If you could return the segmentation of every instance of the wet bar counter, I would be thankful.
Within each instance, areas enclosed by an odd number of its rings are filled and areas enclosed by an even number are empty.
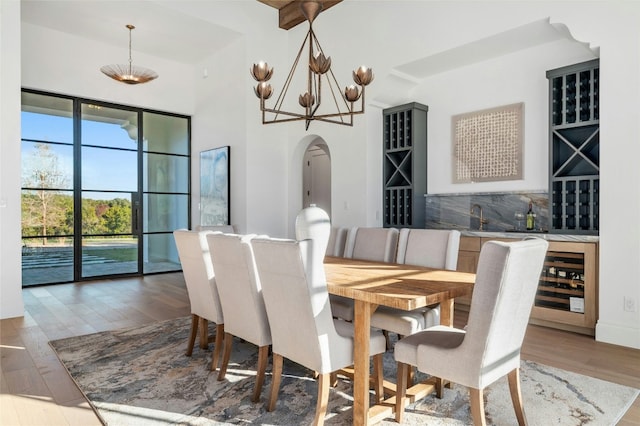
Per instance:
[[[542,232],[511,232],[507,231],[503,232],[492,231],[460,230],[462,236],[470,237],[493,238],[505,238],[520,239],[529,236],[539,237],[549,241],[571,242],[595,243],[599,242],[599,236],[590,235],[568,234],[558,234]]]

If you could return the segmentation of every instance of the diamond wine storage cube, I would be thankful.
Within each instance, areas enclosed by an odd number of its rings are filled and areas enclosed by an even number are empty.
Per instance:
[[[417,103],[411,103],[383,110],[383,227],[402,227],[425,228],[425,207],[424,195],[427,190],[427,118],[428,106]]]
[[[598,234],[599,228],[599,59],[548,71],[550,112],[549,136],[550,150],[549,185],[550,231],[566,233]]]

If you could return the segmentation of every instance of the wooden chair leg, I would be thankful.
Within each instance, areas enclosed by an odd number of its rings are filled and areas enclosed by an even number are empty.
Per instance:
[[[216,324],[216,334],[215,339],[213,357],[212,355],[211,371],[215,371],[217,367],[224,340],[224,324]]]
[[[440,399],[443,397],[443,393],[444,389],[446,383],[444,379],[437,377],[436,378],[436,397]]]
[[[408,368],[407,375],[407,388],[410,388],[414,383],[414,368],[415,367],[411,366]]]
[[[329,397],[330,379],[330,374],[326,373],[327,374],[320,374],[318,381],[318,396],[314,421],[314,426],[322,426],[324,423],[324,419],[328,404]]]
[[[199,342],[200,344],[200,348],[204,349],[208,349],[208,322],[205,318],[200,318],[200,338]]]
[[[191,322],[190,334],[186,354],[186,356],[191,356],[192,354],[198,329],[199,320],[199,316],[195,314],[192,314],[191,317],[192,321]]]
[[[404,363],[398,362],[397,367],[397,375],[396,396],[395,421],[402,424],[406,401],[407,377],[407,371],[410,366]]]
[[[527,424],[526,418],[523,405],[520,383],[519,368],[517,368],[508,373],[508,380],[510,391],[510,393],[518,423],[521,426],[526,426]]]
[[[271,412],[275,409],[280,385],[283,365],[283,356],[274,352],[273,355],[272,379],[269,399],[267,407],[267,411]]]
[[[333,373],[330,373],[330,383],[331,387],[336,387],[338,383],[337,374],[339,373],[335,372],[331,372]]]
[[[254,391],[252,398],[252,402],[258,402],[260,398],[261,391],[264,381],[267,363],[268,363],[269,345],[259,347],[258,360],[258,364],[256,380]]]
[[[385,338],[386,346],[386,350],[390,350],[391,348],[391,344],[389,334],[390,333],[386,330],[382,330],[382,332]]]
[[[381,403],[384,399],[384,385],[383,362],[383,354],[377,354],[373,356],[374,380],[374,387],[376,403]]]
[[[230,360],[230,355],[232,350],[233,336],[229,333],[225,333],[224,340],[224,347],[221,366],[220,367],[217,378],[218,381],[222,381],[225,378],[229,360]]]
[[[470,395],[470,399],[471,411],[474,426],[486,426],[483,395],[483,390],[481,389],[469,388]]]

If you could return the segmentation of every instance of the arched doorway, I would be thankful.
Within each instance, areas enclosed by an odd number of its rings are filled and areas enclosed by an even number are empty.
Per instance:
[[[302,166],[303,174],[303,185],[302,204],[303,208],[314,204],[327,212],[331,217],[331,160],[327,144],[319,137],[309,145],[304,153]]]

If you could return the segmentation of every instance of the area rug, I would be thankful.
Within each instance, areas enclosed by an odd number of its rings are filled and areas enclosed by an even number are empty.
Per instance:
[[[266,378],[259,404],[250,401],[254,385],[257,350],[255,346],[236,339],[225,381],[217,381],[217,373],[208,371],[212,350],[195,349],[191,357],[184,356],[191,318],[180,318],[137,327],[63,339],[50,342],[61,361],[104,423],[109,426],[130,425],[208,425],[231,424],[298,425],[312,424],[318,388],[311,371],[286,360],[276,411],[266,412],[264,404],[269,394],[270,376]],[[523,360],[521,371],[523,397],[529,425],[615,425],[639,394],[639,390]],[[407,407],[404,424],[447,425],[472,425],[467,390],[455,384],[440,400],[431,395]],[[485,390],[485,406],[488,425],[517,425],[511,402],[506,379],[501,379]],[[337,387],[332,389],[325,423],[332,425],[352,424],[352,383],[343,377]],[[395,364],[392,351],[385,353],[385,378],[395,381]],[[391,417],[380,423],[384,425],[396,425]]]

